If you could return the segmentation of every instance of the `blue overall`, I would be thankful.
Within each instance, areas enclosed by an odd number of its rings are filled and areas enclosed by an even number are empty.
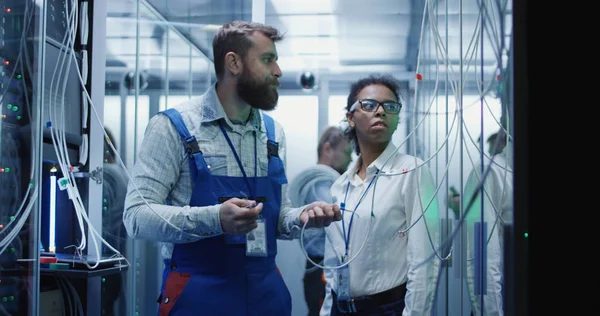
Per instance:
[[[277,231],[281,201],[281,185],[287,182],[282,161],[278,156],[278,146],[275,140],[274,122],[271,117],[263,114],[268,140],[268,176],[248,178],[222,124],[221,129],[232,151],[222,154],[234,154],[245,177],[216,176],[211,174],[194,137],[190,135],[179,113],[172,108],[161,113],[168,116],[180,135],[187,150],[194,187],[189,206],[205,206],[218,204],[232,197],[254,199],[258,197],[264,199],[261,216],[266,222],[266,234],[268,255],[264,257],[246,256],[245,236],[233,236],[223,235],[212,237],[189,243],[175,244],[171,259],[166,259],[162,283],[159,315],[190,316],[236,316],[253,315],[268,316],[272,315],[281,316],[291,315],[291,296],[275,264]],[[238,239],[236,243],[226,242],[234,237]]]

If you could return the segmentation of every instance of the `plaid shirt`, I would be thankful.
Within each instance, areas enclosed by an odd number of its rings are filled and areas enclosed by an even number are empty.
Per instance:
[[[161,255],[170,259],[174,243],[185,243],[223,234],[219,216],[220,204],[198,207],[189,205],[193,190],[188,158],[179,135],[174,126],[166,115],[156,115],[148,123],[132,174],[133,182],[129,182],[123,221],[130,237],[158,241],[162,242]],[[175,107],[180,113],[191,135],[195,136],[212,174],[237,177],[244,176],[219,126],[219,120],[224,119],[224,126],[248,177],[255,177],[255,169],[259,177],[268,176],[267,135],[260,112],[253,108],[247,124],[235,124],[228,119],[218,98],[215,83],[205,94]],[[303,207],[291,208],[287,193],[287,183],[282,188],[282,201],[278,226],[278,239],[289,239],[298,238],[300,233],[299,215]],[[275,130],[276,140],[279,144],[279,155],[285,164],[285,135],[281,125],[275,121]]]

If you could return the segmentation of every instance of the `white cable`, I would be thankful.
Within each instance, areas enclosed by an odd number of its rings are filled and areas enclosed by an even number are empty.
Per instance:
[[[85,262],[89,269],[95,269],[99,264],[101,246],[99,244],[96,237],[100,235],[95,228],[90,224],[84,204],[79,193],[74,175],[70,168],[71,166],[67,152],[66,139],[64,124],[64,119],[60,120],[54,115],[54,122],[61,123],[57,132],[51,125],[51,136],[55,150],[63,176],[68,178],[69,182],[66,186],[66,190],[69,198],[73,203],[80,228],[82,240],[76,248],[76,253],[81,254],[83,250],[87,247],[87,242],[86,233],[84,227],[84,221],[87,225],[91,233],[92,243],[95,247],[96,258],[99,259],[91,266],[86,259]],[[71,11],[68,11],[67,24],[68,29],[63,39],[63,46],[67,47],[68,51],[61,53],[62,61],[57,64],[50,84],[52,88],[57,69],[60,68],[59,77],[61,76],[64,63],[70,53],[77,67],[77,62],[75,58],[74,45],[75,34],[72,33],[77,29],[77,21],[76,19],[78,6],[73,3]],[[66,80],[63,79],[62,94],[58,93],[59,86],[57,86],[55,96],[63,95],[63,100],[60,105],[61,112],[60,118],[65,118],[65,107],[64,96],[66,92]],[[129,263],[120,253],[100,236],[103,243],[117,254],[117,258],[121,259]],[[71,62],[66,65],[67,71],[68,75]],[[77,68],[78,77],[82,80],[81,73]],[[56,110],[50,113],[56,115]],[[84,67],[84,72],[88,72]]]
[[[466,214],[466,212],[465,212],[459,221],[459,224],[451,235],[450,235],[449,239],[444,242],[447,242],[453,240],[458,230],[464,221],[464,217]],[[428,261],[432,259],[433,259],[433,255],[432,257],[428,258],[421,263],[420,262],[419,266],[426,263]],[[483,176],[482,178],[483,180],[489,171],[489,166],[488,169],[485,171]],[[492,156],[491,162],[494,163],[493,158]],[[469,203],[468,207],[472,204],[472,201],[470,201],[471,203]],[[483,95],[479,96],[481,97],[485,96]]]
[[[367,228],[366,238],[364,238],[363,242],[357,252],[347,260],[348,261],[337,266],[326,266],[319,264],[315,263],[309,256],[306,250],[304,243],[304,232],[306,228],[308,221],[304,223],[301,232],[300,240],[301,244],[301,249],[308,261],[309,261],[315,266],[325,270],[333,269],[334,270],[341,268],[348,265],[357,258],[362,251],[365,245],[371,230],[372,224],[372,216],[370,216],[369,224]],[[326,232],[325,236],[329,239],[333,250],[337,253],[333,244],[334,244],[331,240],[328,233]],[[342,257],[341,256],[338,252],[338,257]],[[355,208],[352,212],[354,213],[356,210]]]
[[[407,229],[400,230],[396,233],[405,233],[418,222],[422,217],[425,222],[424,215],[433,201],[434,201],[441,187],[441,183],[436,188],[435,192],[425,207],[418,219],[413,222]],[[479,41],[475,40],[481,28],[476,27],[467,50],[467,54],[468,56],[470,51],[471,58],[466,59],[469,61],[475,56]],[[423,117],[402,142],[393,153],[390,154],[384,164],[385,165],[399,149],[411,136],[415,137],[414,133],[425,120],[426,116]],[[440,152],[443,146],[440,146],[437,150],[435,154],[430,157],[421,164],[418,163],[416,154],[413,154],[415,161],[415,167],[409,171],[409,172],[417,169],[426,164]],[[434,41],[437,45],[436,55],[440,49],[444,47],[438,32],[436,32],[437,28],[436,23],[432,23],[432,30],[433,34],[438,36],[433,37],[439,41]],[[438,253],[431,237],[431,234],[426,223],[425,225],[428,235],[430,244],[437,257],[442,260],[448,260],[450,253],[443,258]],[[435,21],[431,13],[431,7],[426,3],[424,7],[424,16],[421,29],[424,30],[425,20],[425,12],[427,12],[434,22]],[[303,239],[304,227],[301,232],[301,243],[303,251],[308,260],[316,266],[319,266],[309,258],[305,248]],[[447,54],[443,60],[452,75],[454,72],[452,64],[448,63],[448,59]],[[413,99],[414,103],[414,108],[416,109],[417,96],[418,90],[418,79],[416,79],[415,90],[415,95]],[[417,74],[419,71],[421,49],[419,48],[417,60]],[[375,176],[385,176],[400,175],[406,173],[406,171],[402,172],[402,173],[390,174],[381,173]],[[444,173],[444,178],[450,166],[450,162],[449,160]],[[423,30],[420,39],[419,47],[422,47],[423,35]],[[431,98],[429,109],[433,106],[435,98]],[[452,84],[451,86],[455,92],[456,90],[456,84]],[[448,134],[443,145],[447,143],[450,134]],[[464,73],[467,73],[470,63],[468,63]],[[420,173],[417,177],[417,183],[420,183]],[[463,87],[465,81],[463,77],[461,88],[462,91]],[[373,194],[372,200],[374,200],[375,192],[375,183]],[[454,142],[453,153],[456,148],[456,141]],[[456,110],[452,125],[456,119]],[[438,80],[436,80],[436,91],[437,89]],[[419,193],[419,200],[423,199]],[[421,200],[419,205],[423,205]],[[412,147],[416,149],[416,145]],[[366,240],[368,238],[368,234],[365,239]],[[492,83],[488,86],[491,87]],[[436,93],[433,94],[435,97]]]
[[[57,71],[60,69],[58,77],[60,78],[62,74],[65,61],[69,51],[63,51],[62,47],[59,55],[60,62],[56,63],[51,79],[49,92],[50,96],[49,109],[51,139],[55,150],[59,167],[63,176],[68,178],[70,183],[67,186],[67,192],[74,205],[82,239],[77,249],[85,249],[87,241],[81,214],[81,210],[85,211],[81,200],[76,199],[77,195],[74,195],[69,188],[76,185],[73,177],[68,177],[71,173],[69,160],[66,147],[66,141],[64,132],[65,128],[64,97],[60,103],[60,116],[56,116],[56,110],[54,106],[54,99],[59,97],[58,89],[61,86],[57,84],[56,93],[53,88]],[[73,30],[72,24],[77,23],[76,14],[77,7],[75,4],[70,10],[66,9],[67,15],[67,30],[63,37],[62,46],[68,48],[70,47],[70,43],[74,41]],[[71,65],[70,61],[67,65],[67,75]],[[55,131],[54,125],[58,125],[60,127]],[[64,3],[67,9],[69,7],[68,3]]]
[[[5,237],[0,242],[0,254],[4,252],[13,241],[17,237],[29,216],[38,196],[38,186],[34,184],[35,170],[35,159],[38,155],[38,149],[36,145],[38,142],[37,134],[35,132],[35,128],[31,128],[31,160],[29,180],[29,185],[14,216],[14,220],[12,220],[0,230],[1,234],[8,230]],[[24,27],[21,34],[20,47],[21,48],[15,63],[14,68],[8,80],[13,80],[17,68],[19,65],[23,71],[23,64],[29,65],[27,58],[26,34],[29,30],[34,12],[31,8],[32,4],[28,1],[25,6],[24,15]],[[28,113],[31,113],[28,95],[27,87],[24,83],[23,87],[25,95],[25,102]],[[2,92],[2,98],[8,89],[8,87]]]
[[[86,222],[91,233],[92,243],[95,247],[95,252],[97,260],[93,265],[89,265],[88,260],[84,261],[88,268],[93,269],[99,265],[101,256],[100,254],[101,244],[97,242],[97,237],[101,238],[101,243],[105,245],[110,249],[115,252],[117,256],[116,258],[120,258],[125,261],[130,265],[129,261],[116,249],[104,239],[90,222],[82,200],[76,185],[75,179],[73,173],[70,173],[73,185],[70,189],[70,194],[75,197],[75,200],[79,201],[80,207],[76,208],[76,212],[78,213],[78,218],[82,218]],[[77,72],[81,80],[83,81],[83,74],[87,75],[87,69],[85,66],[83,71],[79,71],[77,67]],[[73,59],[75,53],[72,45],[69,45],[70,52]],[[83,22],[86,35],[81,37],[87,38],[87,24]],[[78,251],[81,252],[84,248],[79,248]],[[81,7],[87,8],[87,5]],[[86,14],[82,14],[82,16],[86,16]],[[83,64],[87,66],[87,63]],[[75,64],[77,65],[76,59]]]
[[[87,47],[89,34],[88,1],[81,2],[80,17],[80,43],[83,48],[81,50],[82,57],[81,66],[81,71],[84,82],[87,82],[88,78],[88,56]],[[89,138],[87,122],[89,114],[89,105],[83,91],[81,92],[82,112],[82,143],[80,147],[80,154],[79,165],[83,166],[87,164],[89,145]]]

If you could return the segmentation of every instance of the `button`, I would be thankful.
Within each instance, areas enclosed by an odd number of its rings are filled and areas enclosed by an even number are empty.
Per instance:
[[[171,270],[176,270],[177,269],[177,265],[175,264],[171,264],[170,266]]]
[[[165,297],[163,301],[166,305],[170,300],[169,297]]]

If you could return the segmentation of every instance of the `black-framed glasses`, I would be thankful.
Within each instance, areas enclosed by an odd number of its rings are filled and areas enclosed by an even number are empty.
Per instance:
[[[389,114],[398,114],[402,108],[402,104],[398,102],[390,101],[379,102],[379,101],[371,99],[361,99],[363,100],[358,100],[353,104],[349,110],[349,112],[353,112],[359,104],[360,104],[363,111],[368,112],[374,112],[380,106],[382,106],[385,112]]]

